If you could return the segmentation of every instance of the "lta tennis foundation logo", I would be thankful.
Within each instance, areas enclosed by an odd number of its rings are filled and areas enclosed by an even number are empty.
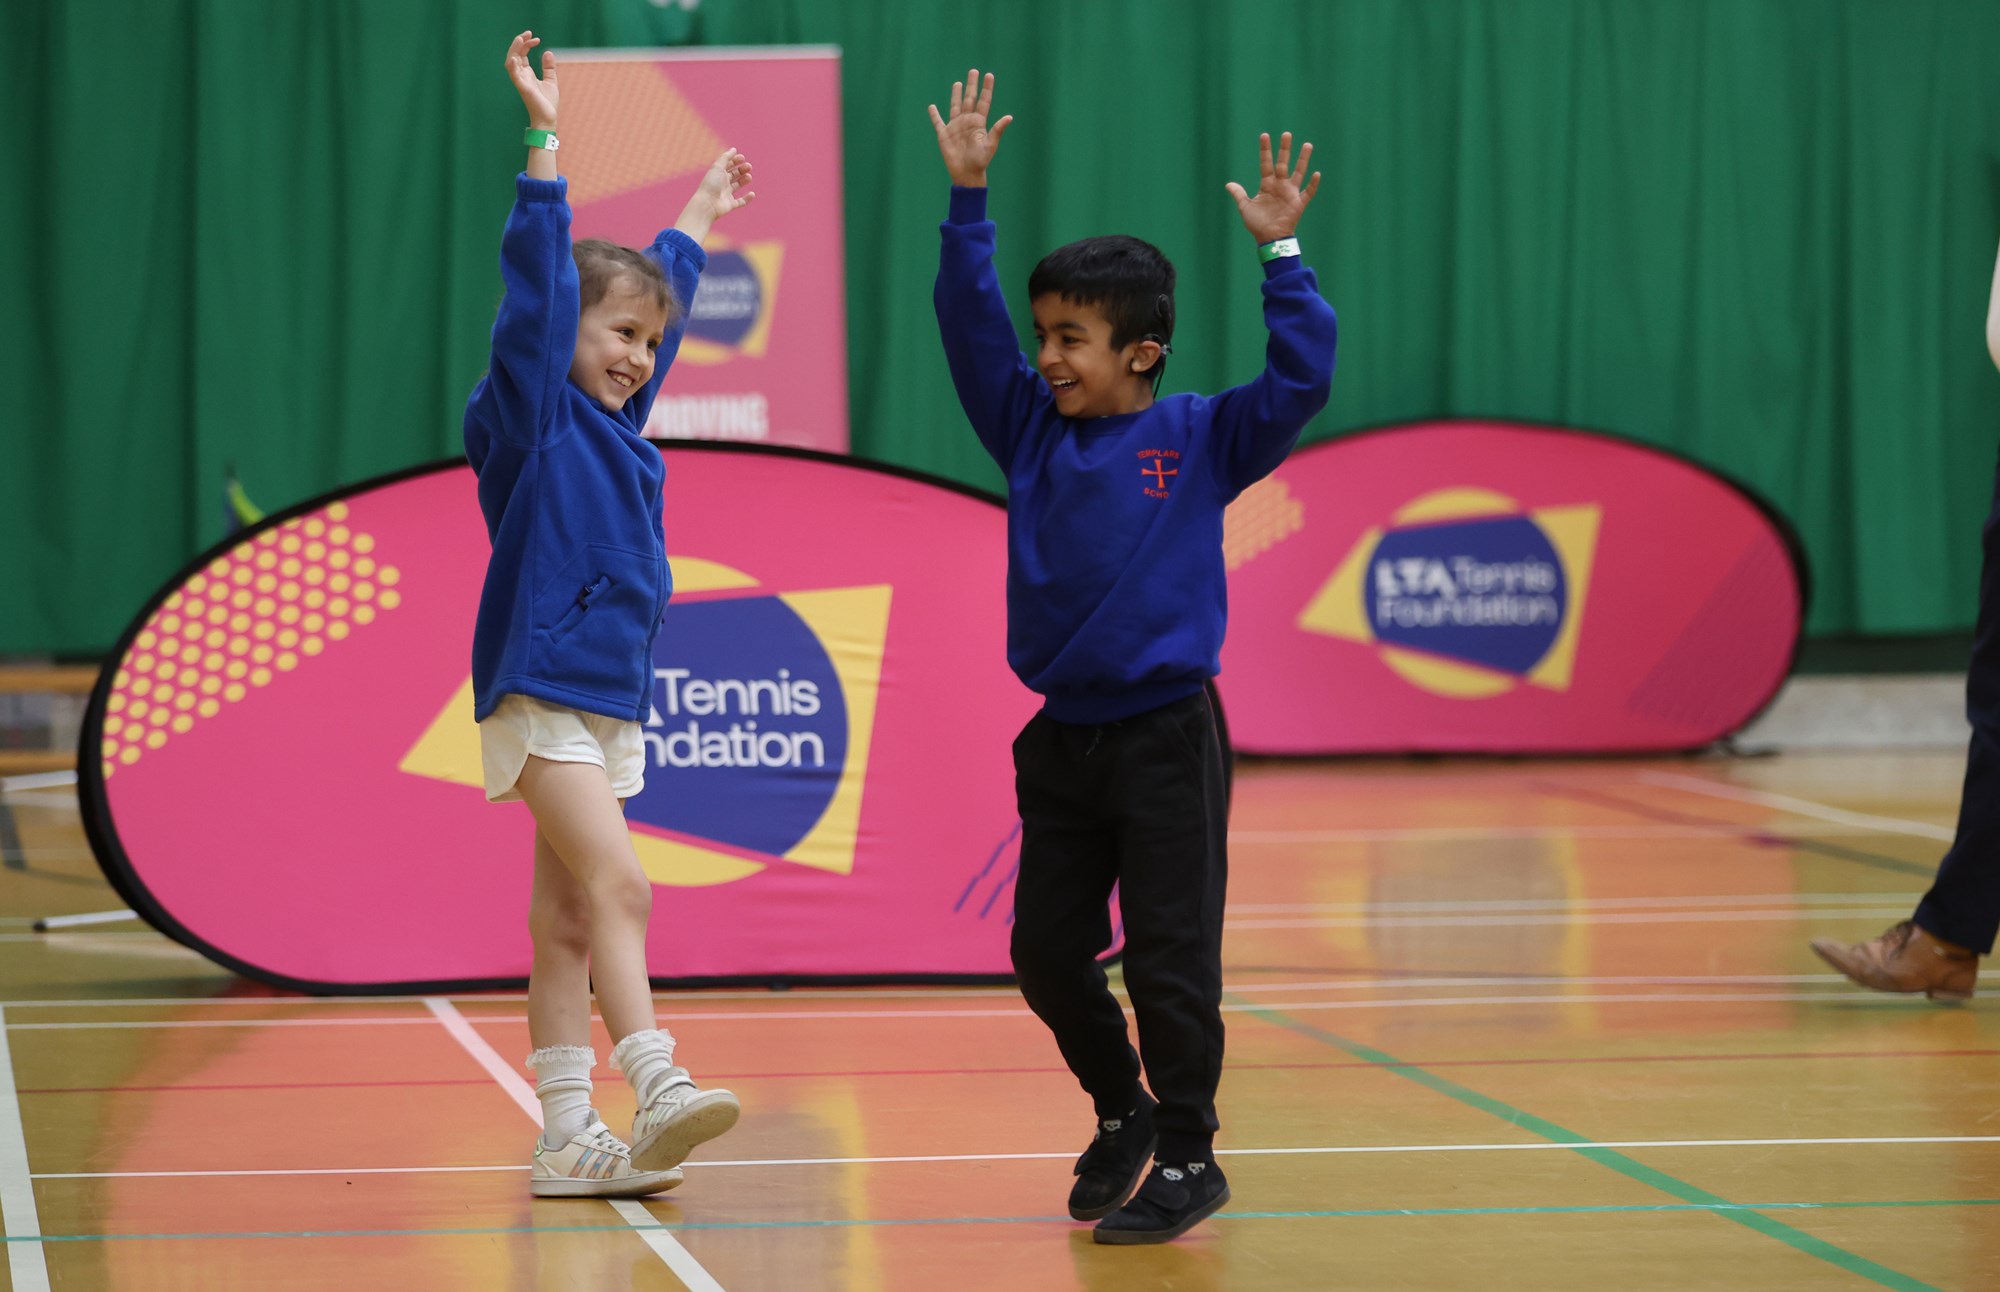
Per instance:
[[[785,863],[842,875],[852,873],[893,589],[885,585],[787,592],[771,592],[746,573],[709,561],[672,557],[676,590],[655,645],[651,710],[642,727],[647,763],[644,789],[627,806],[628,825],[640,862],[657,885],[698,886],[732,882]],[[481,785],[477,725],[471,721],[472,691],[469,679],[400,764],[403,771],[471,785]]]
[[[1396,512],[1388,528],[1370,528],[1302,611],[1297,622],[1303,630],[1373,645],[1382,661],[1410,683],[1436,694],[1468,700],[1502,695],[1525,683],[1559,691],[1568,690],[1573,674],[1602,507],[1592,504],[1523,511],[1515,500],[1490,491],[1463,487],[1426,494]]]

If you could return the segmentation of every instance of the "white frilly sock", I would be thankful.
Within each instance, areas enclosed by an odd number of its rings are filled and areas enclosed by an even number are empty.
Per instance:
[[[592,1048],[580,1046],[554,1046],[536,1049],[525,1062],[536,1073],[536,1093],[544,1113],[543,1143],[551,1148],[558,1148],[585,1130],[597,1117],[591,1106],[592,1081],[589,1075],[597,1059]]]

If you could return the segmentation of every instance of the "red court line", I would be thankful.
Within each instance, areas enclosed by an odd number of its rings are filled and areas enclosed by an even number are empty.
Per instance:
[[[2000,1056],[2000,1049],[1820,1052],[1444,1059],[1404,1061],[1395,1066],[1433,1068],[1454,1067],[1553,1066],[1627,1064],[1992,1057]],[[290,1090],[485,1085],[487,1081],[458,1079],[180,1085],[128,1085],[66,1088],[19,1088],[17,1095],[213,1092],[259,1090]],[[826,1079],[860,1077],[1028,1075],[1065,1074],[1067,1069],[1056,1066],[994,1068],[926,1068],[737,1072],[708,1071],[703,1077],[710,1080]],[[1286,1063],[1225,1063],[1226,1072],[1303,1070],[1380,1069],[1382,1064],[1363,1062],[1294,1062]]]

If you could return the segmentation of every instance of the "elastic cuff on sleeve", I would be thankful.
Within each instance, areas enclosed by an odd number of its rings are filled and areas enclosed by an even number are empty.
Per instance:
[[[1285,273],[1297,271],[1304,267],[1303,256],[1287,256],[1264,262],[1262,266],[1267,281]]]
[[[558,202],[566,199],[567,182],[565,177],[559,176],[551,181],[532,178],[524,172],[517,175],[517,196],[523,202]]]
[[[663,249],[670,247],[682,258],[690,262],[698,273],[706,267],[707,255],[703,246],[690,236],[674,227],[661,231],[654,244]]]
[[[983,187],[966,187],[953,185],[951,191],[948,221],[954,224],[980,223],[987,219],[987,189]]]

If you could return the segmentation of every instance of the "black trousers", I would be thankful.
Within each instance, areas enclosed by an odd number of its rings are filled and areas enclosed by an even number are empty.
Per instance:
[[[1223,754],[1207,695],[1199,695],[1102,727],[1063,724],[1037,714],[1014,742],[1018,805],[1023,829],[1011,946],[1013,965],[1028,1005],[1053,1033],[1063,1056],[1102,1118],[1117,1116],[1133,1108],[1139,1096],[1141,1064],[1156,1099],[1161,1161],[1209,1159],[1217,1123],[1214,1101],[1223,1059],[1220,950],[1226,879],[1227,800]],[[1097,960],[1113,941],[1107,903],[1115,883],[1125,931],[1124,977],[1138,1025],[1138,1053],[1128,1039],[1125,1017]]]
[[[1967,715],[1972,728],[1955,839],[1943,861],[1932,886],[1917,908],[1915,923],[1933,935],[1984,954],[1992,951],[2000,921],[2000,471],[1996,471],[1994,498],[1982,535],[1982,565],[1974,642],[1967,677]]]

